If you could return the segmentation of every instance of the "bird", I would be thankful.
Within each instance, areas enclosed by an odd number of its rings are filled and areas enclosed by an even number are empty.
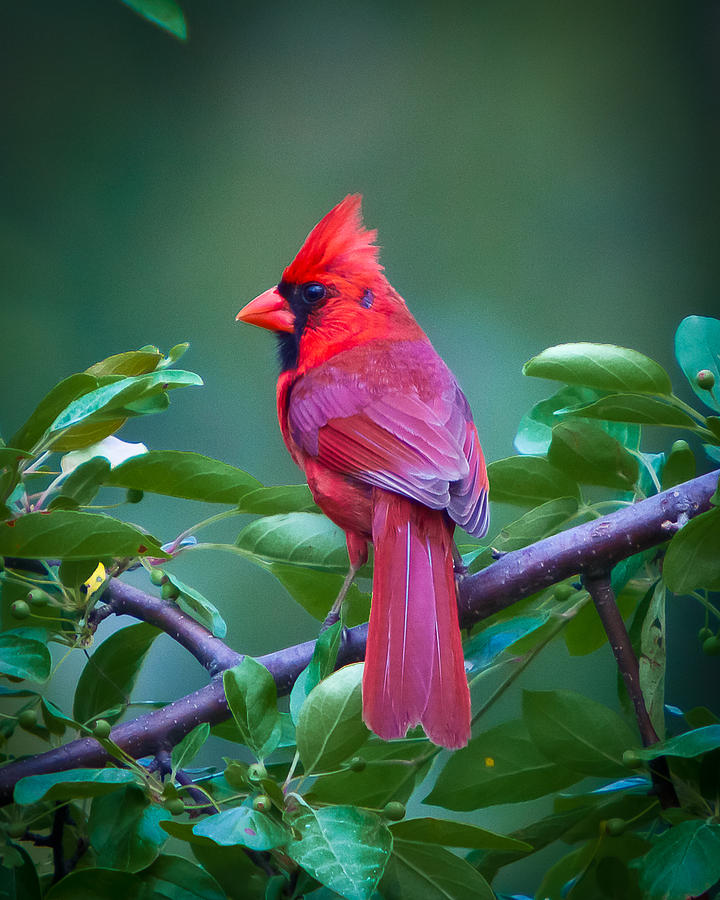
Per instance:
[[[370,730],[386,741],[403,737],[419,723],[432,743],[452,750],[466,745],[470,737],[471,707],[458,618],[454,561],[456,524],[476,538],[486,534],[489,522],[487,469],[467,397],[396,290],[391,286],[380,263],[376,231],[364,227],[360,194],[349,194],[316,224],[277,284],[241,308],[236,319],[276,332],[280,371],[276,389],[277,411],[282,437],[294,461],[303,471],[317,506],[345,532],[349,561],[348,574],[335,607],[368,557],[368,544],[373,543],[373,586],[362,685],[363,720]]]

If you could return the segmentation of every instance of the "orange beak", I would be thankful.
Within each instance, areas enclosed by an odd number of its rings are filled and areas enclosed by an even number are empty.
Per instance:
[[[254,299],[241,309],[235,319],[274,331],[289,332],[294,332],[295,317],[285,299],[279,294],[277,287],[273,287]]]

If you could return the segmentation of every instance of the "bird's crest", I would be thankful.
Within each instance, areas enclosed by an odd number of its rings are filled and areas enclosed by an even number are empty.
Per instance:
[[[320,278],[325,273],[358,278],[365,281],[378,275],[383,268],[378,261],[379,249],[376,244],[377,231],[365,229],[362,219],[361,205],[362,197],[358,193],[347,196],[324,216],[309,234],[294,260],[283,272],[283,281],[296,284]]]

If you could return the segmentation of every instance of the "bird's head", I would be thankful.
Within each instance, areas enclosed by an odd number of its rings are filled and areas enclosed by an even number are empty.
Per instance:
[[[292,263],[284,270],[280,282],[251,301],[237,315],[237,319],[276,332],[279,340],[281,365],[284,370],[298,367],[299,356],[315,359],[320,355],[329,356],[344,348],[350,342],[369,339],[387,314],[403,310],[408,315],[403,301],[387,282],[378,259],[379,249],[376,244],[376,231],[365,229],[362,220],[360,195],[348,195],[313,228]]]

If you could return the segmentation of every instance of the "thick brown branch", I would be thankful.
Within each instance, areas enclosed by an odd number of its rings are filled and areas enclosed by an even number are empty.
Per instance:
[[[714,471],[608,516],[558,534],[518,551],[510,552],[479,573],[463,578],[459,586],[459,603],[462,627],[467,627],[537,591],[594,566],[610,567],[635,553],[663,543],[669,539],[682,523],[710,508],[710,498],[717,487],[718,473]],[[160,747],[174,744],[201,722],[218,723],[229,716],[221,683],[215,679],[211,684],[161,709],[116,727],[112,733],[113,740],[134,757],[154,755]],[[10,802],[14,785],[20,777],[84,766],[99,766],[108,760],[107,754],[96,740],[87,738],[72,742],[43,754],[11,763],[0,770],[0,803]],[[286,694],[312,655],[313,640],[259,658],[275,678],[279,694]],[[338,665],[363,659],[367,625],[348,630],[339,655]],[[138,591],[138,602],[147,596]]]

